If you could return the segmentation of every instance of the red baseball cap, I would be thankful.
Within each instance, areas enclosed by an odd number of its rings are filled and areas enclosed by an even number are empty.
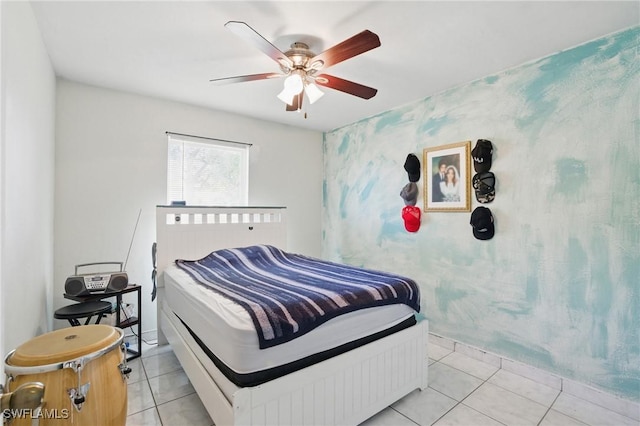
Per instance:
[[[413,206],[405,206],[402,210],[402,216],[404,223],[405,229],[409,232],[416,232],[419,230],[421,221],[421,211],[419,207]]]

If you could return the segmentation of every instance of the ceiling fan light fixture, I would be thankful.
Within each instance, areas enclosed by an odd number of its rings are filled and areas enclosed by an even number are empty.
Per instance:
[[[307,83],[305,86],[305,93],[307,96],[311,105],[314,103],[324,95],[324,91],[323,93],[314,83]]]
[[[303,81],[302,71],[298,70],[294,70],[284,81],[284,88],[294,94],[298,94],[302,91],[304,86]]]
[[[281,100],[291,106],[293,101],[294,96],[298,94],[303,90],[304,86],[303,79],[301,75],[302,72],[298,70],[294,70],[284,81],[284,88],[280,94],[279,93],[277,97]]]
[[[281,101],[289,105],[292,105],[295,94],[296,93],[292,93],[285,88],[280,92],[277,96]]]

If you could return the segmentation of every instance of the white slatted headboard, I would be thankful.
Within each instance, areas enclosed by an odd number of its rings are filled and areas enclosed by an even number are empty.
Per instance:
[[[167,343],[161,335],[159,317],[162,306],[164,293],[164,283],[163,270],[177,259],[199,259],[218,249],[249,246],[256,244],[268,244],[286,250],[287,234],[286,207],[213,207],[191,206],[156,206],[157,275],[158,297],[158,344]]]

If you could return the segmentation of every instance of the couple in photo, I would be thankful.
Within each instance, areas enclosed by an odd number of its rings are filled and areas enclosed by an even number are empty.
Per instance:
[[[432,182],[432,202],[460,202],[459,185],[460,178],[457,168],[453,165],[448,165],[444,158],[441,158],[438,164],[438,173],[434,174]]]

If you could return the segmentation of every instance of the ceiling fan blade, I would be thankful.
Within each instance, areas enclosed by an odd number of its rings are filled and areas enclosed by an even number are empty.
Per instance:
[[[312,65],[318,61],[322,61],[322,66],[317,65],[317,69],[323,68],[327,68],[341,62],[378,47],[382,45],[376,34],[368,30],[365,30],[360,33],[330,48],[310,59],[308,63]]]
[[[226,27],[239,37],[258,48],[260,50],[275,61],[287,68],[293,68],[293,63],[285,54],[263,37],[256,31],[244,22],[236,21],[230,21],[225,24]]]
[[[283,77],[283,74],[275,73],[262,73],[258,74],[246,75],[239,76],[220,78],[216,79],[212,79],[209,81],[219,85],[260,80],[267,79]]]
[[[286,107],[286,111],[298,111],[302,109],[302,106],[304,94],[304,90],[298,94],[294,96],[293,100],[291,105],[287,104]]]
[[[316,84],[333,89],[365,99],[369,99],[373,97],[377,94],[377,89],[373,88],[357,83],[326,74],[321,74],[316,77],[315,82]]]

